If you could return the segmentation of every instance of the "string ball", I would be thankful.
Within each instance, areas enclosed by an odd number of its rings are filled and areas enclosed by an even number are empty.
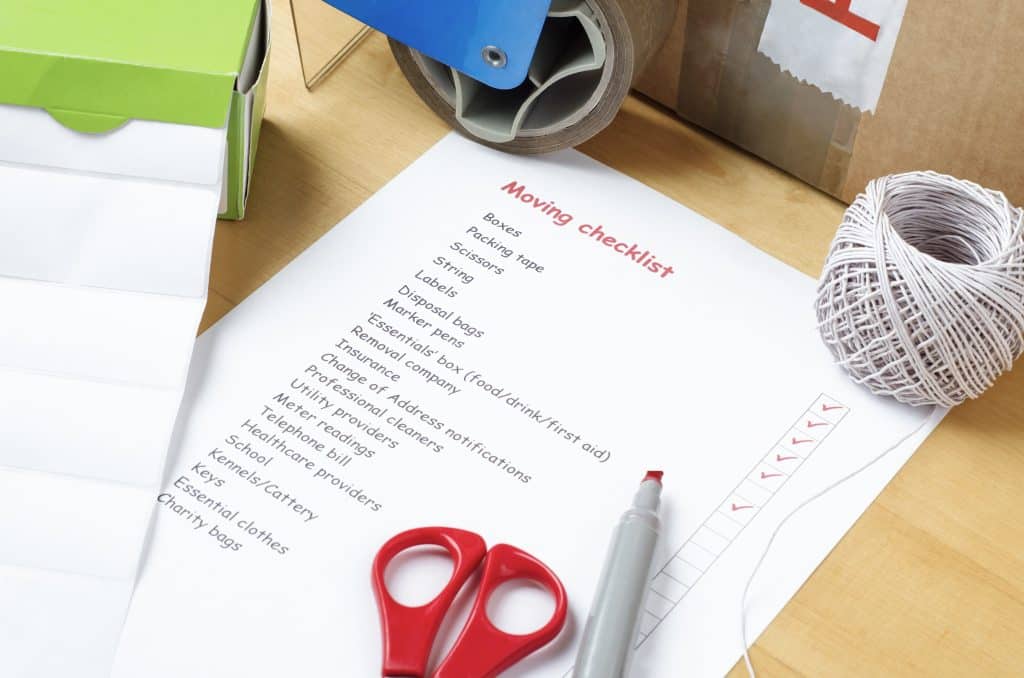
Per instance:
[[[1024,347],[1024,211],[1010,204],[1004,195],[971,182],[932,172],[912,172],[883,177],[872,181],[847,210],[833,242],[818,286],[816,309],[819,332],[838,364],[874,393],[888,395],[908,404],[952,406],[981,395],[1001,374],[1010,369]]]

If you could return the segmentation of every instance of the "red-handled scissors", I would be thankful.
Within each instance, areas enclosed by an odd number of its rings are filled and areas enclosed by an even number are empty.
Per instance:
[[[554,639],[564,626],[567,612],[567,595],[558,577],[543,563],[521,550],[505,544],[496,545],[488,551],[484,539],[473,532],[447,527],[425,527],[399,533],[382,546],[373,563],[373,587],[379,609],[383,638],[383,677],[426,678],[427,663],[442,622],[458,593],[476,569],[484,563],[478,591],[469,617],[456,643],[430,678],[493,678]],[[438,546],[446,549],[454,562],[453,575],[445,587],[431,602],[419,607],[408,607],[397,602],[389,593],[384,578],[387,565],[401,552],[417,546]],[[509,634],[495,627],[488,618],[486,608],[491,594],[503,583],[518,579],[534,581],[548,590],[555,599],[555,610],[550,620],[535,632],[523,635]]]

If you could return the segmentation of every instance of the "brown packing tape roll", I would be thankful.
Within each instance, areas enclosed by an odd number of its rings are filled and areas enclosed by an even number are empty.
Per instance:
[[[505,151],[524,154],[544,153],[576,146],[603,130],[615,117],[627,95],[653,55],[658,51],[672,26],[677,6],[676,0],[554,0],[530,69],[530,77],[517,90],[503,91],[489,88],[391,39],[391,48],[404,75],[426,104],[455,129],[478,142]]]

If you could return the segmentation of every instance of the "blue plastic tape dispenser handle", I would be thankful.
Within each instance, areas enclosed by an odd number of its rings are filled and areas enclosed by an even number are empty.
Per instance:
[[[513,89],[524,82],[552,0],[323,0],[328,4],[385,34],[485,84],[498,89]]]

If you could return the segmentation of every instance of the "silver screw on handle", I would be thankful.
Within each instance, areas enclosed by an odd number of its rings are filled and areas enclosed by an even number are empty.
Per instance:
[[[482,49],[482,57],[485,62],[491,66],[499,69],[504,68],[507,64],[507,56],[505,52],[497,46],[489,45]]]

